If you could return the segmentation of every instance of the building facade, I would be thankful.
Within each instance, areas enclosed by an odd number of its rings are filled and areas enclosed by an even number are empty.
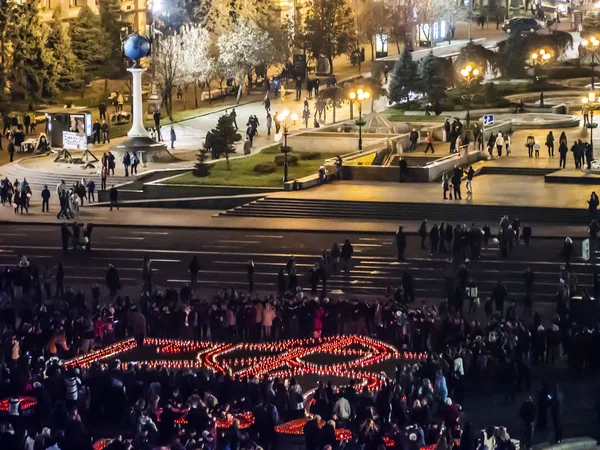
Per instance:
[[[40,0],[41,17],[43,21],[51,21],[55,10],[61,8],[63,19],[68,20],[76,18],[81,8],[87,6],[94,12],[99,13],[99,6],[97,0]],[[126,33],[136,32],[145,33],[146,27],[148,0],[121,0],[121,20],[127,24],[127,28]]]
[[[60,8],[65,20],[74,19],[79,13],[81,7],[87,6],[98,14],[99,10],[98,0],[40,0],[42,21],[51,21],[53,14],[56,9]],[[147,10],[151,5],[151,0],[121,0],[122,21],[127,24],[128,29],[123,31],[126,33],[138,32],[145,33],[147,24]],[[281,16],[282,20],[289,18],[293,22],[301,19],[305,13],[308,7],[309,0],[272,0],[273,10]]]

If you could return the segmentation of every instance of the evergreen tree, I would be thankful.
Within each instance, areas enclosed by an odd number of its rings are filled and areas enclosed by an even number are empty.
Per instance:
[[[49,34],[48,27],[40,22],[39,15],[39,6],[37,0],[19,5],[15,5],[14,26],[9,35],[12,46],[12,64],[10,75],[12,97],[18,99],[28,99],[31,104],[43,98],[49,98],[57,94],[58,88],[57,62],[52,51],[46,45]]]
[[[237,131],[234,126],[232,117],[228,115],[223,115],[218,120],[216,128],[211,131],[211,147],[216,154],[225,156],[227,163],[227,169],[230,170],[229,161],[229,155],[235,152],[236,150],[235,144],[242,139],[241,135]]]
[[[85,72],[84,80],[87,84],[90,81],[92,76],[101,74],[105,64],[111,53],[111,42],[101,24],[100,19],[89,7],[85,6],[80,9],[79,14],[76,19],[72,21],[70,27],[71,45],[74,53]]]
[[[210,155],[210,150],[206,143],[199,150],[197,156],[197,160],[194,171],[194,175],[200,177],[205,177],[211,174],[210,173],[211,165],[206,163]]]
[[[68,89],[81,87],[81,73],[79,70],[75,56],[72,50],[70,37],[66,27],[63,22],[60,7],[53,14],[53,22],[51,23],[47,42],[47,47],[51,50],[56,62],[56,74],[58,78],[58,84],[61,89]]]
[[[6,39],[11,33],[10,29],[14,22],[14,2],[11,0],[0,0],[0,112],[5,112],[4,91],[7,79],[6,66],[7,68],[6,59]]]
[[[108,56],[107,75],[117,77],[123,74],[126,68],[122,50],[121,31],[125,24],[122,20],[121,13],[121,4],[120,0],[100,0],[99,4],[100,12],[100,19],[101,25],[105,32],[110,43],[110,51]]]
[[[428,99],[432,104],[443,99],[446,94],[447,81],[444,74],[445,70],[443,65],[438,57],[434,56],[433,52],[431,52],[420,61],[419,74],[421,82],[421,86],[420,90]]]
[[[396,102],[400,102],[405,100],[409,101],[409,93],[417,90],[418,81],[417,80],[417,65],[412,58],[412,54],[406,47],[401,56],[395,63],[389,84],[388,91],[388,97],[390,101]]]

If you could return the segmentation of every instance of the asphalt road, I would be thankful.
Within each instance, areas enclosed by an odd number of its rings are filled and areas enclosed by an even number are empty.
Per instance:
[[[381,295],[388,286],[398,286],[404,269],[412,270],[415,280],[417,299],[435,299],[444,296],[444,274],[450,264],[446,255],[430,256],[428,251],[420,249],[419,237],[410,236],[404,262],[397,262],[394,236],[358,234],[299,232],[219,230],[143,229],[107,227],[95,227],[92,237],[92,252],[73,251],[63,254],[58,226],[24,225],[0,225],[0,265],[13,265],[21,252],[40,268],[62,261],[65,268],[66,283],[73,287],[88,286],[95,282],[102,284],[108,264],[112,263],[118,270],[124,287],[134,289],[141,284],[142,258],[146,255],[152,259],[153,282],[160,287],[180,287],[188,283],[188,265],[193,255],[198,256],[202,268],[199,275],[200,289],[234,288],[244,290],[248,288],[246,266],[250,259],[255,262],[255,289],[262,292],[275,290],[278,270],[285,265],[292,254],[296,256],[299,280],[304,287],[308,287],[307,272],[325,249],[330,249],[335,240],[341,245],[346,238],[350,239],[355,250],[350,273],[339,273],[331,276],[327,284],[328,293],[335,295]],[[520,295],[523,290],[522,272],[529,265],[536,274],[535,299],[540,302],[552,302],[558,286],[560,260],[558,252],[562,244],[562,238],[533,240],[530,247],[518,246],[506,260],[501,259],[497,245],[493,244],[482,252],[482,260],[466,264],[483,297],[490,292],[497,280],[502,280],[510,294]],[[590,268],[581,263],[574,263],[580,284],[591,284]]]
[[[210,292],[221,287],[247,289],[246,264],[251,259],[255,262],[256,286],[259,291],[267,292],[275,289],[277,272],[292,254],[296,256],[301,283],[307,287],[306,278],[302,276],[318,258],[324,248],[331,248],[332,243],[350,239],[355,249],[354,265],[349,275],[334,275],[328,284],[330,292],[350,295],[381,294],[388,285],[398,285],[403,269],[412,268],[416,281],[417,299],[443,298],[443,271],[446,263],[443,257],[431,256],[419,247],[419,239],[413,236],[408,238],[407,260],[401,263],[397,262],[393,237],[362,234],[199,230],[97,227],[92,236],[93,250],[89,254],[80,251],[63,254],[58,226],[0,225],[0,266],[14,265],[20,252],[41,268],[62,261],[65,267],[67,285],[84,288],[88,292],[92,283],[99,283],[102,287],[107,265],[112,262],[119,270],[124,293],[137,297],[141,283],[142,256],[148,255],[152,259],[154,281],[159,286],[182,287],[187,281],[187,267],[192,256],[197,255],[201,261],[200,292]],[[559,259],[558,252],[563,238],[534,240],[530,248],[518,247],[507,261],[502,261],[496,246],[483,251],[483,261],[466,263],[474,278],[483,287],[492,285],[499,278],[503,279],[511,293],[522,291],[521,272],[529,264],[537,274],[539,303],[546,301],[545,308],[553,309],[551,293],[555,292],[558,282]],[[559,380],[565,395],[565,436],[592,435],[595,429],[595,414],[592,409],[597,387],[597,378],[592,374],[579,376],[566,369],[543,367],[535,370],[535,379]],[[507,426],[512,436],[518,438],[521,432],[517,411],[527,393],[521,393],[516,404],[505,404],[502,394],[493,385],[464,402],[467,415],[477,428],[491,424]],[[584,279],[585,267],[577,262],[575,266],[580,280]],[[546,441],[551,437],[545,431],[536,435],[536,441]],[[540,385],[534,381],[533,395]],[[575,375],[577,383],[571,382]]]

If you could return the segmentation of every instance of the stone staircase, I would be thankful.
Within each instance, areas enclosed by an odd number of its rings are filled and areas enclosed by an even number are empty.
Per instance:
[[[411,203],[346,201],[290,198],[270,196],[220,213],[220,215],[244,217],[285,218],[306,218],[362,220],[367,219],[393,221],[422,220],[427,217],[430,221],[446,221],[466,223],[475,222],[480,224],[497,221],[505,214],[511,217],[517,217],[523,222],[573,224],[588,224],[587,211],[583,209],[516,206],[486,205],[471,205],[456,203],[449,200],[445,203]]]
[[[90,170],[88,175],[57,173],[50,173],[42,172],[25,168],[17,162],[5,165],[0,168],[0,179],[7,177],[12,183],[17,178],[20,182],[26,178],[32,190],[34,196],[38,195],[46,184],[53,194],[57,185],[64,179],[67,186],[71,186],[85,177],[88,180],[93,179],[99,191],[101,184],[101,177],[97,174],[97,170]],[[118,185],[132,180],[135,178],[120,176],[111,176],[107,181],[108,186],[113,184]]]

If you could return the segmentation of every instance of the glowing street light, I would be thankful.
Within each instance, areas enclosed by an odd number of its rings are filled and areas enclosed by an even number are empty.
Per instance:
[[[461,76],[462,76],[466,83],[468,89],[474,81],[479,79],[481,75],[481,70],[468,64],[460,71]],[[470,103],[473,98],[473,93],[469,93],[462,96],[467,102],[466,123],[466,127],[469,128],[470,116]]]
[[[283,128],[284,144],[281,149],[282,153],[284,153],[284,177],[283,181],[286,182],[288,181],[288,154],[291,150],[287,144],[287,138],[289,133],[289,129],[293,122],[294,126],[299,116],[295,113],[290,114],[289,110],[286,109],[280,113],[276,116],[276,120],[280,123]]]
[[[531,63],[535,72],[536,65],[540,73],[536,77],[537,80],[542,80],[541,70],[545,64],[549,62],[552,57],[552,54],[544,49],[539,49],[539,50],[531,54]],[[540,101],[540,107],[544,107],[544,100],[543,85],[541,86]]]
[[[358,102],[359,119],[355,123],[359,128],[359,141],[358,148],[362,153],[362,126],[366,123],[362,119],[362,103],[370,98],[370,93],[367,91],[363,91],[363,89],[358,89],[358,90],[350,92],[349,95],[351,102]]]

